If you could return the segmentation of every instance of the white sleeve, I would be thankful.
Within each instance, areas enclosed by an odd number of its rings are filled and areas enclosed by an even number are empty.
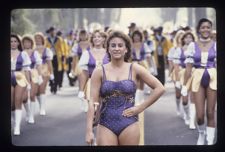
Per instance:
[[[75,44],[72,48],[71,54],[73,55],[71,56],[77,56],[78,48],[78,44]]]
[[[151,53],[152,53],[154,49],[153,43],[152,40],[149,46]]]
[[[23,59],[23,68],[21,69],[26,70],[30,70],[31,60],[27,52],[24,51],[23,50],[21,55]]]
[[[46,48],[46,56],[47,56],[46,60],[52,60],[53,59],[53,55],[52,51],[48,48]]]
[[[196,43],[192,42],[188,45],[186,52],[187,52],[186,55],[185,64],[188,63],[194,63],[194,59],[193,59],[195,51],[195,44]]]
[[[151,56],[151,51],[149,47],[145,42],[144,44],[144,48],[146,56],[147,58],[147,56]]]
[[[173,57],[175,48],[173,47],[169,49],[168,56],[168,60],[171,61],[173,60]]]
[[[181,48],[179,47],[174,50],[173,61],[175,64],[180,64]]]
[[[88,67],[89,55],[88,51],[84,51],[81,56],[80,61],[79,59],[78,66],[83,70],[88,70]]]
[[[40,55],[35,49],[34,54],[34,56],[36,61],[36,65],[38,65],[42,64],[42,60]]]

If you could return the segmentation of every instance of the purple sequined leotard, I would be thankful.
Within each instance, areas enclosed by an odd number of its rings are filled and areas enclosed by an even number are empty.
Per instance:
[[[119,81],[111,81],[106,79],[105,70],[104,71],[104,66],[102,66],[103,70],[103,81],[100,90],[100,95],[102,99],[102,104],[100,112],[100,117],[99,124],[103,125],[109,129],[118,136],[119,136],[122,131],[127,127],[132,124],[138,121],[138,115],[137,115],[130,117],[124,117],[122,114],[124,110],[128,108],[133,107],[135,103],[134,101],[136,89],[136,85],[134,81],[132,79],[132,73],[131,68],[132,70],[132,65],[131,63],[128,79]]]

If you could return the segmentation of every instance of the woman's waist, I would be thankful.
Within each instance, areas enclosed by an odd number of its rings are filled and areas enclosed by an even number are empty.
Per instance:
[[[135,100],[134,101],[135,97],[134,95],[124,96],[120,95],[122,96],[108,96],[101,98],[101,100],[103,104],[103,106],[108,107],[113,107],[117,108],[123,106],[123,107],[127,107],[134,106]]]

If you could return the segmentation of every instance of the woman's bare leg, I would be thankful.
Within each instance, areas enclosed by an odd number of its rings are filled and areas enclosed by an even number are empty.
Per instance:
[[[140,123],[136,122],[130,125],[122,131],[120,135],[119,136],[119,145],[139,145],[140,137],[140,131],[139,124]]]
[[[98,147],[99,146],[113,145],[117,146],[118,144],[118,137],[109,129],[101,125],[98,125],[97,127],[97,131],[96,138]]]
[[[194,92],[195,104],[196,108],[197,124],[199,134],[198,136],[197,145],[204,145],[205,141],[205,127],[204,123],[205,109],[205,103],[206,95],[205,88],[204,88],[201,86],[200,85],[198,92]]]
[[[15,100],[14,102],[15,91],[13,86],[11,86],[11,110],[14,111],[15,109]]]
[[[196,113],[195,100],[193,94],[194,93],[190,91],[189,93],[190,99],[190,104],[189,108],[190,114],[190,121],[189,128],[191,129],[195,129],[196,127],[195,123],[196,121]]]
[[[217,91],[213,90],[208,87],[207,90],[207,126],[214,127],[215,127],[215,109],[217,98]]]
[[[213,90],[208,87],[207,90],[207,120],[206,135],[207,143],[208,145],[212,145],[214,142],[216,125],[215,118],[215,109],[217,98],[217,91],[215,90]]]

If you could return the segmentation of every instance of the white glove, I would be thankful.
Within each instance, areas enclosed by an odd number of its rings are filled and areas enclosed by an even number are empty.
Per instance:
[[[50,80],[54,80],[54,75],[52,73],[50,76]]]
[[[38,83],[40,86],[43,82],[43,79],[41,75],[39,75],[38,78]]]
[[[27,90],[30,91],[31,90],[31,86],[30,82],[27,86]]]
[[[79,91],[78,94],[78,98],[83,99],[84,99],[85,94],[84,93],[83,91]]]
[[[154,75],[155,73],[155,71],[153,67],[150,68],[150,73]]]
[[[175,83],[175,87],[178,89],[181,89],[181,86],[180,81],[176,81]]]
[[[182,86],[181,93],[182,96],[187,96],[187,87],[186,86]]]
[[[71,78],[75,78],[75,77],[71,71],[69,74],[70,79]]]

